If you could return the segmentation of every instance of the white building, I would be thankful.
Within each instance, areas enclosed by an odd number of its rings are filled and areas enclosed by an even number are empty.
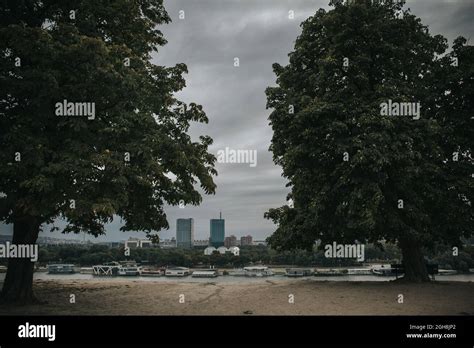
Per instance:
[[[239,248],[234,246],[234,247],[229,248],[229,249],[222,246],[216,249],[215,247],[209,246],[204,251],[204,255],[208,255],[207,256],[211,255],[216,251],[223,255],[227,253],[231,253],[235,256],[239,256],[240,254],[240,250]]]
[[[128,239],[130,240],[125,241],[125,248],[149,248],[153,247],[153,245],[152,241],[148,239],[146,239],[132,238],[132,237]]]
[[[214,252],[214,251],[218,250],[214,247],[211,246],[207,247],[204,251],[204,255],[208,256],[213,254]]]
[[[151,240],[145,239],[144,240],[140,240],[140,248],[149,248],[153,247],[153,242]]]
[[[218,248],[217,251],[221,254],[225,254],[228,250],[226,247],[222,246]]]
[[[235,256],[239,256],[240,254],[240,249],[238,247],[234,246],[232,247],[231,247],[227,250],[230,252]]]
[[[205,239],[207,240],[194,240],[194,247],[205,247],[209,245],[209,240]]]

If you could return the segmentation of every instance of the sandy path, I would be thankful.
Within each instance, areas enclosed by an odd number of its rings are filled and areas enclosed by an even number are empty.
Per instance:
[[[262,282],[242,283],[222,283],[218,282],[196,283],[181,281],[174,282],[106,281],[69,281],[65,280],[43,281],[35,280],[35,287],[38,297],[49,302],[48,304],[23,307],[0,307],[0,314],[42,314],[75,315],[79,314],[92,315],[240,315],[244,314],[267,315],[468,315],[474,315],[474,282],[442,282],[427,284],[404,284],[388,282],[325,282],[310,280],[296,280],[281,282],[262,279]],[[69,303],[70,293],[75,295],[76,303]],[[400,304],[397,300],[400,293],[404,296],[404,303]],[[294,295],[294,304],[289,303],[289,294]],[[184,303],[180,303],[180,295],[184,295]]]

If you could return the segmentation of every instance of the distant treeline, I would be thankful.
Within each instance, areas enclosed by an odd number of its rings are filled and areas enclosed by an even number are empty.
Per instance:
[[[210,256],[205,256],[202,249],[162,249],[158,248],[130,249],[130,256],[126,256],[123,248],[112,248],[101,245],[86,246],[82,245],[51,245],[39,247],[39,265],[44,265],[55,262],[70,263],[82,266],[90,266],[112,261],[133,260],[140,263],[161,266],[175,265],[189,267],[207,267],[211,265],[224,268],[233,268],[260,263],[268,265],[289,265],[317,267],[357,266],[361,264],[352,259],[329,259],[324,256],[324,251],[320,250],[308,251],[301,250],[280,252],[265,246],[245,246],[240,248],[240,256],[214,254]],[[474,246],[470,245],[459,250],[458,256],[454,256],[450,247],[435,247],[436,252],[427,261],[439,264],[440,268],[457,270],[461,272],[468,272],[469,268],[474,268]],[[370,244],[365,247],[365,262],[389,262],[398,263],[401,259],[400,249],[392,244],[386,244],[382,248]],[[4,265],[5,260],[1,260]]]

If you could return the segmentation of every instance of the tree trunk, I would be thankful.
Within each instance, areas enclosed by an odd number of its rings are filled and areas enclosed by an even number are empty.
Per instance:
[[[402,263],[404,267],[405,273],[404,277],[402,279],[409,282],[429,282],[430,280],[427,270],[426,264],[421,250],[421,245],[417,242],[411,239],[402,239],[399,243],[402,253],[403,260]]]
[[[39,302],[34,295],[32,286],[33,282],[34,262],[27,258],[10,258],[8,261],[8,267],[2,291],[0,295],[0,302],[4,303],[21,304],[30,304]],[[12,244],[35,244],[38,236],[40,225],[37,218],[31,217],[26,217],[14,221],[13,232],[13,237]]]

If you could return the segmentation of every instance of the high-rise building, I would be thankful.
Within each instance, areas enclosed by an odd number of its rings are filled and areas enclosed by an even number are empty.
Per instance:
[[[246,236],[242,236],[241,239],[241,246],[246,246],[251,245],[253,244],[253,240],[252,236],[248,235]]]
[[[194,239],[194,222],[193,218],[185,219],[181,218],[177,219],[176,230],[176,240],[178,248],[192,248]]]
[[[222,214],[220,214],[220,218],[218,219],[211,219],[210,222],[210,242],[211,246],[218,248],[218,247],[223,246],[224,246],[225,232],[225,221],[226,220],[222,219]]]
[[[224,245],[227,249],[228,248],[232,247],[237,246],[237,238],[233,235],[230,236],[226,237],[225,236]]]

